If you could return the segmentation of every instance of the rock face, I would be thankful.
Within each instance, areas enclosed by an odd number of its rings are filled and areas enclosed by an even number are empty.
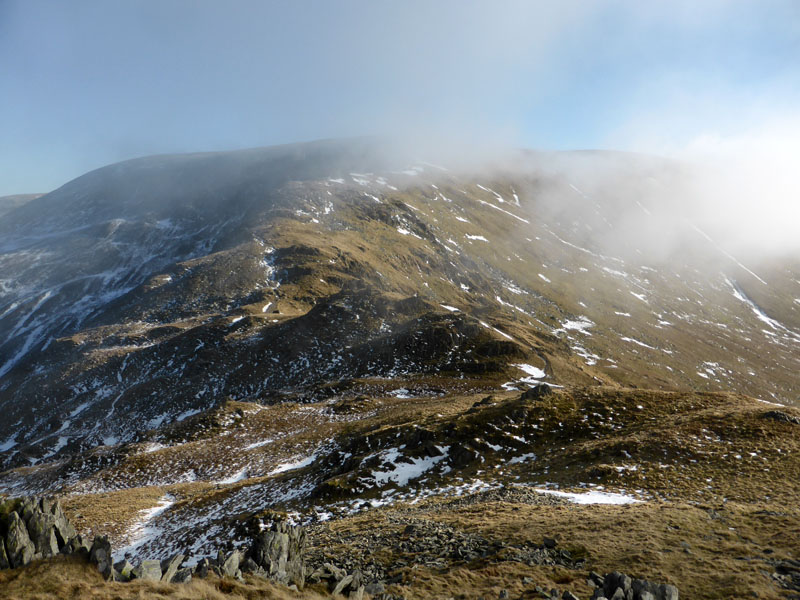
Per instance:
[[[594,573],[589,580],[597,586],[591,600],[678,600],[679,596],[677,588],[673,585],[656,583],[640,579],[634,579],[622,573],[616,571],[608,574],[601,578]]]
[[[133,570],[133,575],[135,579],[140,579],[146,581],[160,581],[162,577],[161,563],[157,560],[143,560],[140,565]]]
[[[183,563],[185,556],[182,554],[177,554],[169,559],[162,561],[160,566],[163,574],[162,575],[161,580],[167,583],[172,582],[179,569],[180,565]]]
[[[106,536],[97,536],[92,545],[89,558],[92,563],[96,564],[98,569],[106,579],[112,578],[112,556],[110,543]]]
[[[8,516],[7,525],[8,532],[6,538],[5,543],[9,561],[11,567],[14,568],[22,566],[30,562],[36,552],[34,544],[31,540],[24,522],[16,512],[12,511]]]
[[[47,558],[60,554],[84,553],[89,558],[90,548],[77,532],[64,513],[58,500],[46,497],[38,498],[25,497],[8,499],[0,503],[0,569],[22,567],[36,558]],[[107,577],[111,575],[110,546],[98,537],[91,549],[93,560]]]
[[[537,400],[553,394],[553,391],[551,387],[545,384],[539,384],[525,391],[521,396],[523,399],[530,400]]]
[[[306,534],[302,527],[289,525],[284,522],[277,522],[272,525],[271,530],[260,533],[254,538],[249,555],[256,565],[265,571],[265,576],[276,582],[288,585],[293,584],[302,589],[305,582],[305,565],[304,556]]]
[[[136,579],[180,583],[190,582],[193,577],[205,577],[211,570],[218,575],[242,579],[242,569],[287,585],[304,586],[306,569],[304,556],[306,535],[304,529],[281,522],[275,522],[269,530],[256,535],[248,554],[236,549],[224,554],[221,550],[217,559],[202,558],[195,568],[180,568],[186,557],[184,554],[176,554],[165,560],[142,560],[136,567],[126,559],[113,564],[111,544],[106,536],[96,536],[90,547],[65,516],[58,501],[50,498],[17,498],[0,502],[0,569],[23,567],[34,559],[51,557],[60,554],[82,554],[109,580],[124,582]]]

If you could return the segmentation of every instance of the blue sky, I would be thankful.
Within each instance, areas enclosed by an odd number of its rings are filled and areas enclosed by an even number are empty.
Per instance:
[[[205,2],[201,0],[0,0],[0,194],[48,191],[89,170],[116,161],[147,154],[241,148],[330,137],[415,132],[422,145],[430,134],[474,144],[489,143],[547,149],[612,148],[671,154],[689,149],[741,147],[753,139],[770,139],[769,147],[782,147],[774,137],[796,132],[800,101],[800,2],[695,0],[652,1],[450,1],[326,0]]]

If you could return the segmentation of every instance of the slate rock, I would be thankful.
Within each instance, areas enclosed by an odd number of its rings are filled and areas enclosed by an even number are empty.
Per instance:
[[[114,571],[114,580],[119,581],[128,582],[132,577],[133,569],[133,565],[126,559],[119,561],[113,565]]]
[[[334,580],[338,582],[348,575],[344,570],[339,568],[331,563],[326,563],[322,566],[324,566],[328,572],[332,574]]]
[[[133,575],[135,579],[139,579],[145,581],[160,581],[162,576],[160,561],[156,560],[143,560],[140,565],[133,570]]]
[[[242,557],[241,553],[237,550],[229,552],[220,565],[220,568],[223,574],[230,577],[236,577],[241,574],[239,567]]]
[[[11,567],[5,548],[5,541],[0,536],[0,570],[7,569]]]
[[[242,572],[247,573],[252,573],[266,578],[266,571],[261,567],[248,555],[240,564],[240,568]]]
[[[628,593],[632,588],[632,579],[628,576],[620,572],[616,571],[605,575],[603,589],[606,596],[612,600],[615,600],[616,589],[621,589],[622,594],[616,596],[621,600],[627,600]]]
[[[781,422],[790,423],[797,425],[800,425],[800,418],[786,413],[782,411],[772,410],[774,411],[768,411],[762,414],[762,418],[770,419]]]
[[[61,507],[60,501],[56,501],[52,507],[52,515],[54,518],[54,524],[56,535],[58,539],[59,547],[61,547],[78,534],[75,528],[66,516]]]
[[[5,545],[8,561],[14,569],[28,564],[33,558],[36,552],[35,547],[29,536],[27,529],[24,522],[16,511],[12,511],[7,518],[8,530],[5,541]]]
[[[39,499],[38,504],[38,510],[46,514],[52,514],[53,506],[55,503],[55,499],[45,496],[44,496]]]
[[[211,564],[208,558],[202,558],[195,567],[194,571],[194,575],[200,578],[206,578],[211,567]]]
[[[276,522],[269,531],[262,532],[254,538],[249,554],[256,564],[265,570],[269,579],[285,585],[295,584],[301,590],[305,583],[305,562],[304,558],[306,535],[303,527],[289,525],[284,522]]]
[[[186,557],[182,554],[178,553],[168,559],[161,561],[160,566],[162,573],[161,581],[168,583],[172,581],[180,566]]]
[[[659,589],[659,600],[679,600],[679,593],[677,587],[669,584],[660,584]]]
[[[41,554],[45,558],[59,554],[59,546],[55,531],[55,519],[51,514],[36,510],[33,513],[27,523],[27,529],[31,540],[34,544],[36,552]]]
[[[178,569],[173,578],[172,579],[172,583],[189,583],[193,576],[193,570],[190,568],[184,568],[182,569]]]
[[[591,585],[597,588],[603,589],[604,585],[604,578],[598,572],[591,571],[586,581]]]
[[[62,547],[62,552],[65,554],[78,554],[88,559],[90,552],[90,546],[79,533],[77,535],[70,539],[66,545]]]
[[[344,592],[344,590],[348,588],[353,580],[353,576],[354,575],[350,574],[341,579],[335,586],[332,591],[332,595],[336,595]]]
[[[29,497],[24,497],[16,500],[11,498],[11,502],[16,504],[16,508],[14,509],[26,525],[30,518],[37,509],[38,511],[38,505],[34,500]]]
[[[365,591],[365,586],[361,585],[355,589],[350,592],[349,596],[349,600],[363,600]]]
[[[111,547],[109,542],[107,536],[96,536],[92,544],[89,555],[90,562],[97,565],[98,570],[106,579],[110,579],[112,575],[112,564]]]
[[[549,385],[543,384],[539,384],[522,392],[521,399],[526,400],[536,400],[541,399],[554,393],[552,389]]]
[[[579,600],[577,596],[575,596],[572,592],[568,591],[564,591],[562,595],[561,600]]]
[[[378,581],[376,582],[371,582],[365,586],[365,592],[371,596],[376,596],[385,593],[385,586],[382,582]]]

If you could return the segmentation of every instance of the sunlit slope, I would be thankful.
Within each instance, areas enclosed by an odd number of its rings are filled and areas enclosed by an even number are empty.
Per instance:
[[[441,390],[465,382],[479,389],[541,380],[558,385],[636,386],[656,389],[734,391],[777,403],[796,403],[800,354],[800,287],[797,260],[752,261],[726,251],[706,232],[677,217],[669,221],[669,245],[659,239],[668,211],[646,192],[652,181],[673,176],[673,169],[631,166],[630,182],[617,194],[579,172],[570,179],[570,154],[560,157],[559,170],[540,168],[544,155],[524,154],[514,169],[452,170],[419,162],[371,158],[367,142],[354,148],[338,143],[213,155],[148,158],[92,173],[3,217],[2,289],[0,327],[4,335],[0,404],[8,416],[0,427],[0,440],[7,465],[22,465],[93,447],[140,439],[143,432],[206,410],[226,398],[264,402],[323,399],[351,378],[435,376]]]

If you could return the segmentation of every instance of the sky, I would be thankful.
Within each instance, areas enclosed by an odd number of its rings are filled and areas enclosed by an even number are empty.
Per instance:
[[[49,191],[89,170],[121,160],[149,154],[233,149],[344,136],[412,134],[423,144],[435,137],[476,145],[497,145],[543,149],[617,149],[668,155],[711,157],[753,155],[778,158],[791,171],[800,150],[800,2],[769,0],[572,1],[368,0],[227,1],[181,0],[0,0],[0,195]]]

